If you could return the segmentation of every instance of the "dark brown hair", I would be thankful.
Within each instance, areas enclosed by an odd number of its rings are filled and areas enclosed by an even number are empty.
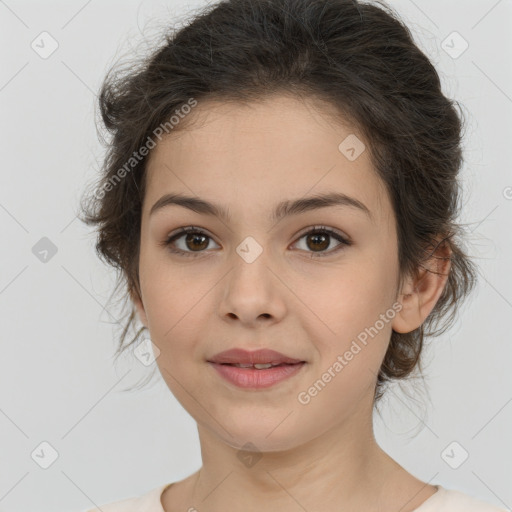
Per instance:
[[[99,108],[104,126],[110,135],[101,176],[82,208],[84,222],[98,226],[97,254],[119,270],[117,285],[126,291],[139,294],[138,263],[142,201],[144,197],[146,156],[126,167],[127,160],[157,134],[158,128],[193,99],[198,102],[212,100],[248,103],[277,93],[320,99],[332,106],[332,115],[356,126],[370,153],[375,170],[385,185],[394,209],[398,239],[400,277],[418,272],[437,253],[435,249],[447,243],[451,251],[451,267],[446,286],[434,309],[421,327],[409,333],[392,332],[390,343],[377,379],[375,402],[381,399],[385,382],[406,378],[417,367],[421,370],[420,356],[425,336],[441,334],[451,325],[461,300],[470,292],[476,278],[475,268],[464,252],[461,243],[462,226],[456,223],[460,199],[458,173],[462,163],[461,140],[462,125],[459,104],[443,95],[438,74],[429,60],[415,44],[409,30],[384,2],[364,3],[353,0],[224,0],[204,8],[181,29],[168,31],[163,45],[137,63],[130,62],[124,70],[111,68],[102,85],[99,97]],[[136,311],[129,300],[130,311],[120,338],[118,354],[136,341],[142,329],[129,344],[124,345],[128,330],[136,322]],[[186,128],[186,117],[173,127],[173,131]]]

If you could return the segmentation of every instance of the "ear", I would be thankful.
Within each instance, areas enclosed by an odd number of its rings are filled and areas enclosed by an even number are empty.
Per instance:
[[[135,290],[130,290],[130,296],[132,301],[136,309],[138,317],[144,326],[148,329],[148,323],[146,313],[141,299],[139,293]]]
[[[441,295],[446,284],[451,266],[450,258],[452,253],[449,243],[443,240],[435,242],[437,247],[426,263],[426,268],[419,269],[415,276],[409,276],[404,283],[400,291],[398,299],[403,306],[393,320],[392,325],[393,330],[400,333],[408,333],[420,327],[431,312]]]

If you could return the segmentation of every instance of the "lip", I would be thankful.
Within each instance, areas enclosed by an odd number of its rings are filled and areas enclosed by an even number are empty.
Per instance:
[[[222,377],[231,383],[241,388],[256,389],[268,388],[291,377],[299,372],[306,363],[304,361],[292,364],[284,364],[281,366],[275,366],[267,369],[245,368],[241,368],[227,364],[216,363],[209,361],[208,364],[212,366]]]
[[[254,351],[249,351],[239,348],[235,348],[217,354],[208,360],[208,362],[220,364],[265,364],[269,363],[274,364],[294,364],[304,362],[303,360],[292,358],[274,350],[266,349],[261,349]]]
[[[261,349],[254,351],[249,351],[239,348],[235,348],[217,354],[207,361],[222,377],[231,383],[241,388],[256,389],[268,388],[296,374],[306,363],[305,361],[287,356],[279,352],[268,349]],[[249,365],[260,364],[268,364],[279,365],[267,369],[245,368],[236,367],[230,365],[239,364],[245,364]]]

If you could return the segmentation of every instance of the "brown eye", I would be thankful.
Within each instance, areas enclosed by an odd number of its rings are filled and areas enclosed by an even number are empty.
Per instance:
[[[198,233],[187,233],[185,239],[185,243],[187,247],[194,251],[196,250],[206,249],[209,245],[208,241],[208,237],[202,234]]]
[[[183,229],[179,232],[169,237],[164,241],[163,245],[168,247],[171,252],[186,256],[194,256],[199,255],[205,251],[213,239],[201,230],[193,227],[188,227]]]
[[[315,257],[328,256],[337,252],[346,246],[350,246],[352,242],[334,230],[321,226],[317,226],[302,235],[299,240],[306,239],[304,251],[309,252],[311,257]],[[190,226],[183,229],[177,233],[167,238],[162,244],[167,247],[170,252],[185,256],[199,256],[203,253],[206,253],[210,243],[213,239],[199,228]],[[334,249],[327,250],[331,245],[333,239],[339,243]]]
[[[308,232],[303,234],[299,239],[300,240],[305,239],[305,248],[301,249],[311,253],[311,257],[317,257],[328,256],[344,248],[344,246],[350,246],[351,242],[346,238],[334,230],[321,226],[317,226]],[[339,243],[333,250],[326,250],[331,244],[333,238]]]
[[[322,251],[328,248],[330,235],[327,235],[318,233],[315,233],[307,235],[307,244],[309,248]]]

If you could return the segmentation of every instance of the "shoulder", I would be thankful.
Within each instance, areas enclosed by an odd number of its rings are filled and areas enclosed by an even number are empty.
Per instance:
[[[83,512],[164,512],[161,502],[161,496],[165,488],[171,484],[165,484],[151,489],[151,490],[144,494],[136,497],[130,497],[118,501],[114,501],[104,504],[97,508],[89,509]]]
[[[510,512],[510,510],[493,505],[460,491],[448,489],[438,485],[438,492],[436,493],[414,512]]]

